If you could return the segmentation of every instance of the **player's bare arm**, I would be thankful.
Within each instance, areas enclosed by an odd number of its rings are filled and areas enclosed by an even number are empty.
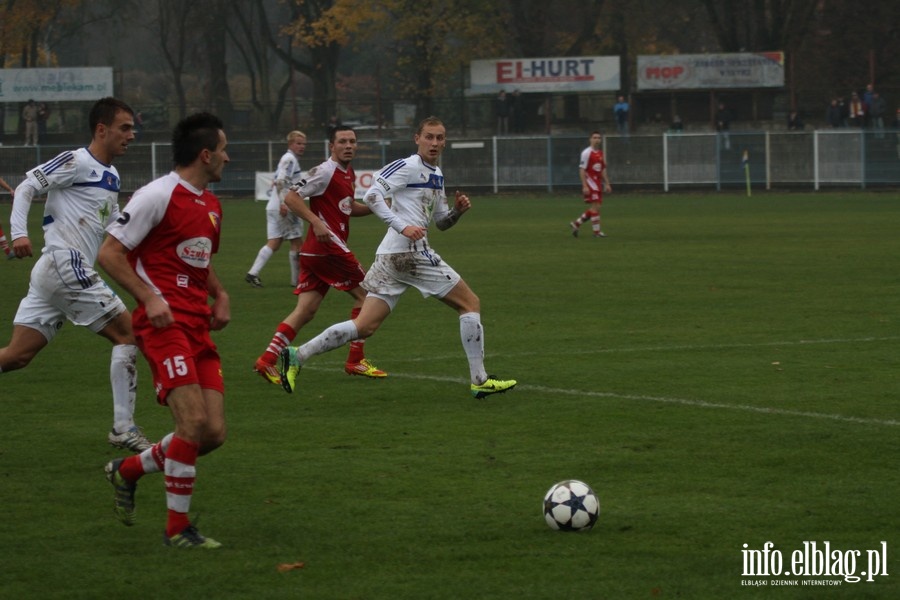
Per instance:
[[[222,285],[212,265],[210,265],[207,283],[208,292],[213,301],[211,312],[210,328],[213,330],[220,330],[227,326],[231,319],[230,304],[230,297]]]
[[[331,237],[331,233],[328,227],[310,208],[306,200],[296,191],[292,189],[288,191],[285,197],[284,203],[293,213],[309,223],[317,240],[323,243],[329,242]]]
[[[127,255],[130,250],[116,238],[108,235],[99,249],[98,262],[105,271],[140,303],[144,305],[149,320],[154,327],[163,328],[175,322],[167,303],[154,292],[137,274],[128,262]]]

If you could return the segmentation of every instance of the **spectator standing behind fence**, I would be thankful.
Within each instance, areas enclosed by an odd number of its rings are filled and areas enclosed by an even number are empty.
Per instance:
[[[590,220],[594,237],[607,237],[602,230],[600,212],[603,191],[612,192],[607,172],[605,158],[602,149],[602,133],[595,131],[590,135],[590,145],[582,151],[579,164],[579,175],[581,180],[584,202],[588,204],[587,209],[574,221],[570,223],[573,237],[578,237],[580,226],[586,221]]]
[[[841,107],[839,103],[839,99],[835,97],[831,101],[826,111],[826,122],[833,128],[838,128],[842,127],[843,123]]]
[[[726,107],[724,103],[719,102],[716,117],[716,131],[722,136],[724,147],[726,150],[730,149],[730,140],[729,135],[730,123],[732,118],[730,110]]]
[[[25,126],[25,146],[35,146],[38,142],[37,130],[38,107],[33,99],[29,99],[22,111],[22,116]]]
[[[617,130],[620,135],[627,136],[629,133],[629,113],[630,107],[624,96],[620,95],[614,107],[614,115],[617,126]]]
[[[857,93],[853,91],[848,109],[848,122],[849,126],[858,127],[863,127],[865,124],[865,120],[866,108],[864,103]]]
[[[292,131],[287,134],[288,149],[279,161],[266,209],[267,231],[267,243],[260,249],[254,262],[245,277],[245,281],[255,287],[263,287],[259,274],[273,254],[279,249],[284,239],[289,240],[290,246],[289,257],[292,285],[297,286],[299,275],[299,257],[302,244],[303,226],[299,217],[291,212],[284,203],[284,199],[291,186],[301,182],[301,171],[299,160],[304,154],[307,141],[306,135],[299,131]]]
[[[512,125],[512,129],[514,133],[523,133],[525,128],[524,125],[524,107],[520,91],[515,88],[509,100],[510,114]]]
[[[879,140],[884,137],[883,131],[884,127],[884,117],[887,110],[886,101],[876,90],[872,95],[872,99],[869,108],[869,116],[871,125],[874,130],[876,130],[876,136]]]
[[[804,124],[799,114],[795,109],[789,113],[787,124],[788,130],[794,131],[798,131],[803,130]]]
[[[505,91],[501,89],[495,101],[495,109],[497,117],[497,135],[505,135],[508,133],[509,123],[509,115],[510,105]]]

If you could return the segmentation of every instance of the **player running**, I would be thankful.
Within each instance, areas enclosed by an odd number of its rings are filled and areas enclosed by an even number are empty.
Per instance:
[[[457,191],[452,209],[448,204],[444,186],[444,177],[438,164],[446,143],[446,131],[442,122],[434,116],[421,121],[414,138],[418,148],[417,153],[387,165],[374,175],[374,183],[365,196],[365,202],[389,227],[376,253],[376,259],[361,284],[368,292],[359,315],[354,319],[333,325],[301,347],[286,347],[281,353],[280,373],[285,391],[293,392],[300,367],[311,357],[336,348],[351,340],[370,337],[390,314],[404,292],[413,286],[426,297],[434,296],[458,313],[461,339],[469,363],[472,395],[477,398],[511,390],[518,382],[488,375],[484,366],[484,333],[480,317],[480,300],[456,271],[431,248],[427,236],[429,223],[433,220],[440,231],[452,227],[471,206],[468,196]]]
[[[350,319],[358,317],[366,295],[360,284],[365,275],[365,271],[347,245],[350,217],[364,216],[372,213],[367,206],[354,201],[355,177],[351,164],[357,150],[357,138],[353,128],[338,125],[331,132],[330,144],[331,152],[330,158],[308,172],[305,181],[288,192],[284,200],[290,210],[311,224],[300,252],[301,275],[297,289],[298,297],[296,307],[278,326],[266,350],[256,361],[255,371],[268,381],[280,385],[282,380],[276,365],[282,350],[292,342],[301,328],[313,318],[330,288],[348,292],[354,301]],[[387,374],[370,363],[364,356],[364,339],[351,341],[345,371],[349,374],[381,379]]]

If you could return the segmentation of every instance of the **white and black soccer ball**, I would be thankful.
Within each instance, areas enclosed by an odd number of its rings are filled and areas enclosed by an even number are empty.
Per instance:
[[[589,485],[579,480],[564,480],[552,486],[545,495],[543,503],[543,514],[548,525],[554,530],[571,531],[588,531],[593,527],[598,518],[600,511],[600,504],[596,495]]]

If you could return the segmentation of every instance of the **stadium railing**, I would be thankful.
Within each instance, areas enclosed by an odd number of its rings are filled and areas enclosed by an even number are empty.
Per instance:
[[[792,132],[667,133],[659,135],[604,136],[604,146],[610,177],[616,189],[672,190],[677,189],[734,189],[746,187],[748,174],[753,189],[850,187],[871,188],[900,186],[900,130],[839,129]],[[452,187],[497,192],[527,189],[552,191],[579,187],[578,162],[581,151],[587,146],[587,136],[497,136],[449,140],[440,165]],[[222,180],[212,187],[222,195],[251,195],[255,192],[256,172],[272,172],[285,149],[284,141],[230,142],[228,149],[230,160]],[[171,168],[169,143],[133,144],[115,164],[122,179],[122,192],[129,193]],[[24,178],[25,171],[50,159],[70,146],[0,146],[0,175],[14,187]],[[392,160],[413,154],[416,148],[412,141],[361,139],[354,165],[356,171],[376,170]],[[301,164],[308,168],[327,157],[327,145],[323,142],[309,145]]]

